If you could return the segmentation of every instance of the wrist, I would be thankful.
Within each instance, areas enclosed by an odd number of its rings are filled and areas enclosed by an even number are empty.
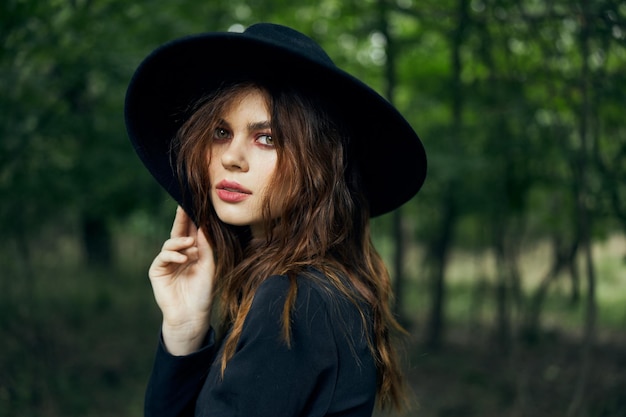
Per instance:
[[[172,324],[164,320],[162,326],[162,333],[163,341],[168,352],[175,356],[183,356],[197,351],[201,346],[210,326],[209,320],[194,321]]]

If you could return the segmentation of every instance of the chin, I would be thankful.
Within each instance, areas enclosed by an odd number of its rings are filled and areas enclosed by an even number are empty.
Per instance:
[[[254,219],[247,215],[230,210],[225,211],[223,210],[216,210],[217,215],[220,220],[225,223],[234,226],[248,226],[252,223],[254,223]]]

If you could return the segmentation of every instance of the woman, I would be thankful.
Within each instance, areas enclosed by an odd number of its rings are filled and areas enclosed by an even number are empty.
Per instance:
[[[370,239],[369,218],[395,209],[416,194],[425,179],[426,159],[420,140],[402,116],[373,90],[335,66],[318,44],[300,33],[280,25],[256,24],[241,33],[210,33],[176,40],[157,49],[138,68],[126,94],[126,123],[133,145],[148,169],[179,204],[170,236],[150,267],[149,276],[163,319],[155,363],[146,394],[145,414],[151,416],[371,416],[377,396],[380,406],[402,406],[402,377],[389,334],[400,329],[390,312],[390,278]]]

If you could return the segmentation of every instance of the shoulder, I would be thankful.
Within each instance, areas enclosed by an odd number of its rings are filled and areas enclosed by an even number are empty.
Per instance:
[[[331,285],[327,277],[317,272],[310,272],[291,277],[284,275],[274,275],[267,278],[256,290],[252,307],[260,307],[270,310],[277,308],[282,311],[286,301],[290,302],[295,312],[310,312],[320,308],[330,312],[340,305],[345,305],[347,301],[346,297],[336,288]]]
[[[269,276],[257,289],[246,317],[238,344],[238,353],[254,348],[258,355],[260,351],[266,351],[288,363],[299,360],[307,362],[316,369],[328,365],[328,361],[336,361],[336,345],[335,328],[329,313],[329,304],[327,298],[322,295],[322,290],[302,276],[291,278],[281,275]]]
[[[317,314],[320,310],[327,311],[329,306],[333,304],[334,292],[323,284],[323,281],[315,279],[306,275],[298,275],[294,277],[289,277],[285,275],[274,275],[267,278],[257,289],[254,296],[251,312],[280,313],[284,311],[286,304],[289,305],[292,312],[295,316]]]
[[[293,329],[306,328],[308,334],[314,327],[316,332],[332,334],[340,338],[359,336],[369,334],[371,330],[365,328],[370,313],[368,308],[354,299],[350,299],[341,291],[333,285],[325,275],[316,271],[311,271],[291,278],[284,275],[270,276],[260,285],[255,294],[249,315],[265,318],[270,318],[273,323],[283,323],[288,319]]]

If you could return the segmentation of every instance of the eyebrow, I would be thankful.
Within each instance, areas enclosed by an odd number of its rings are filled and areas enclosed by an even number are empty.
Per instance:
[[[268,129],[271,129],[271,122],[269,121],[261,121],[257,122],[253,122],[247,125],[247,129],[249,132]],[[218,121],[218,125],[223,125],[229,128],[230,129],[231,127],[229,123],[225,120],[223,119],[219,119]]]
[[[249,123],[247,127],[248,131],[253,131],[269,129],[271,128],[271,122],[269,121],[261,121],[263,122],[259,122]]]

